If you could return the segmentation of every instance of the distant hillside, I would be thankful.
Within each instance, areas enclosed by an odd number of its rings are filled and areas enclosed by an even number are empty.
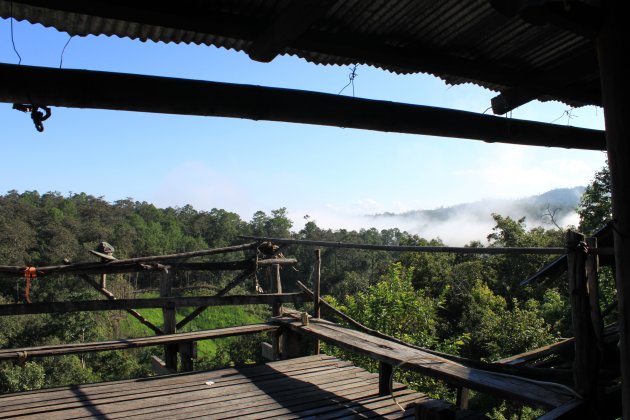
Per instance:
[[[386,213],[369,216],[372,221],[379,224],[395,225],[407,230],[425,237],[431,237],[438,236],[450,243],[459,243],[463,240],[468,240],[472,239],[483,240],[493,225],[491,214],[496,213],[516,219],[526,216],[526,222],[529,227],[540,226],[552,227],[548,215],[548,209],[553,212],[555,221],[562,226],[577,223],[575,210],[586,187],[579,186],[572,188],[563,188],[551,190],[542,194],[519,199],[488,199],[429,210],[417,210],[400,213]]]

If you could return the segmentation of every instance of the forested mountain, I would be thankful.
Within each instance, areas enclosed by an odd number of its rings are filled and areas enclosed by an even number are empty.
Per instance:
[[[415,344],[476,359],[493,360],[541,346],[571,334],[565,279],[519,287],[519,282],[541,268],[554,256],[480,255],[410,253],[324,248],[322,252],[322,291],[332,303],[366,325]],[[284,207],[267,213],[259,211],[247,222],[237,214],[219,208],[201,212],[191,207],[159,209],[148,203],[126,199],[111,203],[90,195],[11,191],[0,197],[0,265],[32,266],[95,260],[88,252],[105,240],[113,245],[118,258],[181,252],[233,244],[239,234],[375,244],[444,245],[440,239],[425,238],[396,229],[364,229],[357,231],[323,229],[311,220],[298,232],[291,232],[292,224]],[[148,349],[46,358],[24,364],[0,362],[0,393],[73,383],[119,379],[150,374],[149,356],[161,350]],[[122,313],[115,316],[93,312],[52,316],[44,315],[0,317],[0,348],[100,340],[148,334],[135,320]],[[490,215],[493,225],[483,239],[467,244],[472,247],[563,246],[564,231],[555,226],[527,228],[522,213],[515,217],[496,213]],[[260,361],[258,338],[207,341],[196,364],[201,368]],[[30,298],[35,301],[96,299],[100,296],[74,276],[56,276],[34,282]],[[194,328],[210,328],[263,320],[269,313],[265,307],[211,310]],[[287,268],[282,271],[284,291],[294,291],[296,279],[310,284],[315,261],[312,247],[292,246],[283,255],[298,258],[297,270]],[[580,208],[584,223],[593,227],[609,217],[605,182],[588,187]],[[182,293],[210,293],[222,287],[231,277],[215,273],[200,272],[177,275],[176,284]],[[124,298],[134,295],[134,290],[155,287],[155,278],[149,274],[108,276],[108,287]],[[441,398],[451,398],[452,390],[418,375],[398,372],[399,379]],[[0,277],[0,303],[23,302],[23,278]],[[526,202],[531,206],[571,202],[575,190],[559,190]],[[472,402],[498,418],[510,415],[510,407],[476,397]],[[603,305],[613,300],[613,290],[603,287]],[[143,315],[160,324],[159,312],[144,311]],[[246,283],[240,292],[254,293],[253,283]],[[448,209],[430,217],[448,217]],[[205,288],[190,292],[192,285]],[[567,200],[551,201],[563,195]],[[366,360],[355,360],[367,367]]]
[[[487,218],[490,212],[514,218],[526,217],[529,221],[536,223],[542,222],[548,216],[547,209],[555,210],[559,219],[575,211],[585,190],[584,186],[579,187],[554,189],[541,194],[518,199],[485,199],[470,203],[464,203],[452,206],[428,210],[414,210],[401,213],[385,213],[373,215],[376,218],[391,217],[424,219],[428,222],[444,221],[464,214],[468,214],[478,218]]]
[[[495,224],[491,214],[498,214],[517,220],[525,217],[527,228],[542,227],[548,229],[558,227],[564,229],[570,226],[578,224],[578,216],[576,212],[584,187],[574,187],[551,190],[542,194],[518,199],[485,199],[469,203],[463,203],[452,206],[410,211],[399,213],[384,213],[364,216],[362,220],[367,224],[371,224],[385,228],[396,227],[425,238],[440,238],[450,246],[463,246],[471,241],[483,240]]]

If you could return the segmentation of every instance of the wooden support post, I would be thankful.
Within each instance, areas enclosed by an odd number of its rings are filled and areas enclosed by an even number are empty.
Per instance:
[[[302,352],[301,349],[301,336],[288,328],[284,328],[280,330],[279,344],[278,342],[280,359],[288,359],[298,357],[300,357]]]
[[[271,266],[272,273],[272,277],[273,289],[274,293],[278,294],[282,293],[282,286],[280,274],[280,265],[275,265]],[[272,307],[272,314],[274,317],[281,316],[282,312],[282,303],[274,303]]]
[[[393,365],[380,361],[379,364],[379,396],[391,395],[393,390]]]
[[[468,388],[464,387],[458,387],[456,391],[456,406],[460,409],[468,409],[470,391]]]
[[[452,405],[444,401],[438,400],[429,400],[416,403],[415,410],[415,420],[456,420],[457,416],[455,410]]]
[[[314,291],[314,318],[321,318],[320,292],[321,278],[321,252],[320,248],[315,250],[316,266],[315,270]],[[320,340],[315,338],[314,343],[314,354],[320,354]]]
[[[181,368],[180,370],[183,372],[190,372],[194,370],[194,360],[196,357],[196,352],[197,342],[193,341],[189,342],[182,342],[178,344],[178,348],[180,356]]]
[[[603,0],[602,5],[602,21],[601,30],[597,40],[598,56],[606,132],[607,154],[611,177],[612,195],[612,218],[615,254],[615,267],[619,317],[620,349],[620,370],[622,381],[623,418],[630,419],[630,289],[630,235],[630,166],[627,161],[630,154],[630,123],[627,118],[630,113],[630,103],[626,95],[630,89],[629,66],[625,58],[627,54],[628,43],[626,14],[624,10],[625,3],[613,0]]]
[[[271,338],[272,352],[273,361],[274,360],[280,360],[281,358],[281,334],[279,330],[276,330],[270,333]]]
[[[587,285],[585,264],[586,254],[586,245],[584,241],[584,235],[570,230],[567,234],[567,249],[568,277],[573,329],[575,348],[575,357],[573,369],[575,388],[585,401],[592,401],[596,395],[597,373],[597,363],[595,339],[590,314],[590,306]]]
[[[586,266],[587,284],[590,307],[591,320],[596,340],[599,358],[603,353],[604,327],[602,314],[601,312],[599,294],[599,256],[596,254],[588,254],[586,261]],[[592,238],[587,238],[586,242],[589,249],[597,249],[597,237]]]
[[[316,249],[315,252],[316,264],[314,286],[314,318],[320,319],[321,315],[320,295],[321,275],[321,249]]]
[[[164,324],[163,327],[164,334],[172,334],[176,332],[176,310],[174,306],[162,307]],[[166,368],[169,369],[177,370],[177,362],[178,344],[168,344],[164,346],[164,360]],[[172,297],[173,272],[165,272],[160,275],[160,297]]]

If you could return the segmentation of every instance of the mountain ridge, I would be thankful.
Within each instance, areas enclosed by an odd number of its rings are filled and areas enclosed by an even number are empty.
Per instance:
[[[505,199],[489,198],[467,203],[462,203],[451,206],[430,209],[412,210],[400,213],[387,212],[370,215],[374,218],[392,217],[413,218],[423,217],[421,218],[437,221],[444,221],[456,215],[465,213],[487,217],[490,213],[496,213],[518,219],[525,217],[527,221],[533,222],[542,221],[543,217],[548,217],[548,210],[555,213],[554,217],[561,218],[575,212],[585,188],[583,185],[569,188],[556,188],[540,194],[517,199]]]

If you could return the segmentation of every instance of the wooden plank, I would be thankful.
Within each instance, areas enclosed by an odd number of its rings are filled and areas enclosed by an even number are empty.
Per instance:
[[[395,407],[395,410],[401,410],[390,396],[379,396],[373,392],[369,393],[356,394],[346,401],[341,400],[336,402],[336,404],[323,407],[316,407],[313,409],[296,413],[301,416],[311,416],[315,415],[318,419],[337,418],[344,418],[344,416],[352,418],[366,418],[373,417],[377,414],[374,410],[380,408],[391,406]],[[404,404],[407,399],[415,400],[423,395],[408,389],[406,389],[400,384],[396,384],[393,390],[393,394],[396,398],[396,400]]]
[[[197,401],[181,404],[172,404],[172,399],[159,411],[169,416],[184,412],[189,413],[203,411],[206,415],[209,411],[220,412],[234,410],[235,406],[246,407],[253,407],[268,404],[275,400],[294,399],[301,393],[306,392],[310,393],[314,386],[331,391],[364,387],[369,383],[373,388],[375,384],[374,376],[354,366],[353,370],[348,370],[337,372],[332,370],[316,375],[301,375],[298,381],[293,380],[293,376],[265,382],[253,381],[251,389],[256,391],[244,393],[239,392],[217,399],[214,395],[209,399],[202,399],[201,404]],[[141,413],[149,413],[155,411],[143,409]],[[203,405],[209,405],[209,407],[199,407]],[[136,416],[138,412],[131,413]],[[233,390],[232,386],[228,390]]]
[[[518,401],[536,406],[549,407],[556,407],[576,397],[570,389],[562,385],[547,383],[543,384],[539,382],[505,374],[500,374],[467,367],[458,363],[418,350],[352,330],[321,320],[312,319],[308,326],[304,326],[293,318],[283,318],[273,321],[284,326],[288,326],[295,332],[310,336],[319,338],[324,341],[395,366],[419,372],[431,377],[444,380],[449,383],[456,386],[463,386],[503,398]]]
[[[330,373],[335,371],[329,370],[323,373],[319,372],[301,376],[309,381],[304,384],[297,384],[288,377],[280,375],[265,382],[269,385],[261,387],[246,379],[243,383],[236,385],[231,384],[221,386],[220,382],[207,386],[204,381],[200,381],[196,384],[150,393],[138,393],[133,396],[122,395],[115,398],[110,398],[106,395],[99,399],[89,399],[64,405],[59,405],[44,407],[39,411],[29,407],[24,410],[4,414],[16,415],[35,412],[42,413],[46,410],[62,411],[62,417],[71,417],[87,413],[91,410],[90,406],[98,407],[99,411],[111,418],[117,413],[122,417],[130,415],[130,411],[134,411],[134,417],[140,412],[149,413],[154,416],[174,410],[179,411],[185,407],[194,407],[200,405],[211,405],[211,409],[221,411],[232,409],[235,404],[242,404],[245,399],[250,405],[250,399],[263,402],[258,404],[268,403],[270,399],[269,394],[281,390],[285,390],[289,398],[305,386],[312,387],[311,381],[322,386],[340,381],[353,382],[360,385],[365,383],[365,378],[351,375],[347,370],[341,370],[341,374],[346,373],[345,377],[340,376],[336,379],[332,378]],[[364,375],[358,368],[353,367],[359,374]],[[218,404],[224,401],[228,404]],[[227,409],[221,409],[222,405]],[[193,408],[188,411],[197,410]]]
[[[305,393],[294,394],[289,393],[283,398],[278,398],[274,396],[265,404],[253,406],[245,405],[241,407],[237,406],[233,406],[231,410],[222,411],[221,413],[216,413],[210,408],[209,408],[198,414],[219,416],[224,419],[229,418],[240,418],[244,416],[254,419],[257,418],[273,418],[279,415],[297,412],[304,410],[326,406],[333,409],[341,402],[345,401],[349,402],[355,399],[363,398],[369,396],[374,396],[376,392],[376,383],[373,381],[366,381],[350,389],[336,390],[336,392],[328,392],[325,388],[311,388]]]
[[[326,355],[312,356],[239,369],[225,369],[217,371],[97,384],[18,394],[0,397],[0,417],[11,416],[22,416],[26,418],[45,418],[49,420],[87,416],[97,418],[145,418],[150,419],[167,418],[172,419],[202,416],[206,418],[231,418],[245,416],[252,418],[265,418],[302,415],[317,413],[324,416],[357,415],[364,417],[385,417],[393,415],[397,418],[400,409],[391,398],[377,396],[378,376]],[[403,406],[423,396],[396,384],[394,394]]]
[[[141,75],[0,64],[0,77],[13,83],[0,85],[0,102],[45,104],[55,106],[210,116],[314,124],[379,131],[449,137],[515,144],[600,150],[605,148],[604,132],[595,130],[498,117],[463,111],[425,106],[367,99],[353,98],[337,95],[296,90]]]
[[[224,296],[197,296],[173,297],[121,299],[56,302],[34,302],[30,304],[10,304],[0,305],[0,316],[51,313],[64,313],[86,311],[96,311],[119,310],[151,308],[205,306],[203,307],[218,306],[263,305],[271,305],[275,303],[300,303],[305,301],[306,297],[301,293],[285,293],[281,294],[236,295]]]
[[[288,376],[303,378],[313,381],[324,380],[332,374],[341,374],[345,379],[363,377],[365,372],[349,364],[344,367],[336,367],[331,365],[324,367],[317,366],[306,369],[302,368],[283,373],[267,368],[263,376],[259,372],[251,376],[248,368],[247,376],[243,375],[229,375],[225,377],[213,372],[207,372],[203,375],[191,375],[186,382],[167,383],[160,377],[150,382],[153,386],[146,388],[142,387],[108,388],[108,392],[85,392],[75,386],[65,390],[69,392],[62,398],[52,398],[48,393],[41,393],[33,398],[19,400],[19,404],[10,404],[6,407],[2,407],[2,415],[6,416],[10,410],[16,415],[18,410],[28,412],[66,408],[83,407],[90,404],[119,403],[117,404],[143,400],[150,398],[161,398],[168,395],[174,401],[180,396],[184,398],[194,397],[196,391],[211,392],[213,396],[224,395],[232,398],[234,394],[258,388],[252,382],[270,383],[276,386],[284,386],[282,381]],[[211,389],[206,383],[209,378],[213,381]],[[1,401],[6,402],[6,398]]]
[[[15,393],[0,396],[1,403],[0,412],[10,405],[27,403],[31,404],[36,401],[54,401],[71,398],[76,399],[76,391],[87,398],[95,398],[101,395],[114,396],[117,392],[128,393],[144,393],[164,389],[175,389],[205,382],[211,374],[213,380],[220,377],[219,386],[224,386],[238,384],[255,380],[269,380],[281,375],[288,375],[292,376],[320,372],[324,373],[332,369],[346,369],[354,366],[349,362],[345,362],[334,358],[316,359],[306,357],[298,359],[292,359],[272,366],[271,372],[266,364],[247,368],[247,378],[242,373],[242,369],[229,368],[216,371],[174,375],[158,377],[141,378],[130,380],[91,384]]]
[[[513,365],[518,365],[542,358],[550,355],[573,351],[574,343],[572,338],[567,338],[555,343],[536,349],[498,360],[497,363]]]
[[[33,400],[45,398],[50,399],[75,396],[74,390],[78,389],[83,395],[93,395],[114,390],[139,388],[146,389],[167,384],[180,384],[191,383],[207,377],[208,372],[198,372],[190,374],[179,374],[166,377],[149,377],[98,383],[77,385],[69,387],[61,387],[29,391],[0,395],[1,404],[0,410],[10,402],[28,400]],[[267,366],[271,365],[275,372],[291,374],[315,367],[325,369],[345,367],[353,364],[325,355],[305,356],[299,359],[291,359],[247,368],[250,379],[260,375],[265,376],[269,374]],[[218,376],[237,380],[242,369],[231,368],[212,371],[212,374]]]
[[[175,373],[175,371],[167,368],[165,362],[160,358],[158,356],[152,355],[150,361],[152,370],[155,375],[169,375]]]
[[[213,409],[216,402],[229,401],[228,407],[234,407],[234,400],[241,401],[257,395],[262,397],[264,403],[269,401],[269,393],[285,390],[290,398],[302,386],[310,386],[314,384],[322,386],[328,386],[338,381],[355,382],[360,385],[365,383],[366,372],[353,366],[339,370],[329,369],[323,371],[301,372],[296,376],[286,376],[279,373],[262,381],[257,381],[258,386],[246,375],[240,383],[235,384],[229,379],[226,384],[220,377],[216,378],[211,376],[213,372],[208,372],[206,377],[198,380],[195,384],[179,385],[175,388],[167,388],[145,392],[138,390],[133,393],[120,393],[114,396],[106,394],[99,398],[92,397],[73,401],[63,404],[45,405],[38,407],[28,405],[21,409],[15,409],[2,413],[3,416],[9,416],[29,414],[42,414],[48,411],[59,412],[62,418],[91,413],[97,409],[102,413],[113,418],[112,414],[118,413],[122,416],[127,416],[130,410],[141,410],[145,412],[165,412],[171,409],[180,409],[184,406],[194,406],[196,401],[200,401],[204,404],[211,404]],[[300,378],[305,384],[296,384],[293,378]],[[211,385],[206,385],[208,376],[214,381]]]
[[[373,395],[376,385],[374,380],[363,380],[355,382],[350,386],[330,387],[326,381],[318,385],[306,384],[306,388],[294,390],[285,387],[281,392],[265,392],[265,398],[254,402],[247,401],[220,407],[208,404],[203,406],[198,406],[191,410],[184,411],[179,409],[172,413],[159,414],[158,416],[164,418],[188,418],[192,416],[199,416],[217,418],[257,418],[274,417],[279,414],[296,411],[303,408],[330,404],[330,398],[351,398],[358,395]]]
[[[0,350],[0,360],[15,360],[27,358],[59,355],[111,350],[115,350],[149,346],[154,346],[182,342],[195,341],[270,331],[276,330],[279,326],[271,324],[254,324],[248,325],[210,330],[204,330],[187,333],[167,334],[159,336],[114,340],[98,342],[83,343],[49,346],[43,346]]]
[[[133,410],[109,416],[112,418],[122,418],[125,416],[132,416],[138,419],[144,418],[151,419],[160,416],[166,418],[189,418],[195,415],[202,415],[206,416],[210,414],[221,416],[227,411],[234,410],[234,406],[259,407],[268,404],[274,400],[264,391],[259,389],[258,391],[248,393],[238,394],[239,400],[235,401],[234,399],[224,400],[220,400],[213,398],[209,400],[199,399],[183,404],[171,404],[171,401],[161,409],[159,407]],[[322,383],[329,391],[338,392],[344,390],[368,386],[365,378],[354,378],[350,379],[342,379]],[[295,398],[296,395],[309,385],[303,387],[292,390],[289,389],[284,391],[284,398]],[[273,397],[283,398],[278,394]]]
[[[388,418],[393,414],[413,413],[415,401],[419,398],[423,398],[422,394],[415,393],[408,390],[397,393],[395,402],[392,398],[382,399],[373,398],[366,401],[362,401],[359,407],[353,411],[353,415],[347,415],[334,418],[341,419],[353,419],[357,417],[366,418]],[[324,415],[323,418],[330,418]]]

